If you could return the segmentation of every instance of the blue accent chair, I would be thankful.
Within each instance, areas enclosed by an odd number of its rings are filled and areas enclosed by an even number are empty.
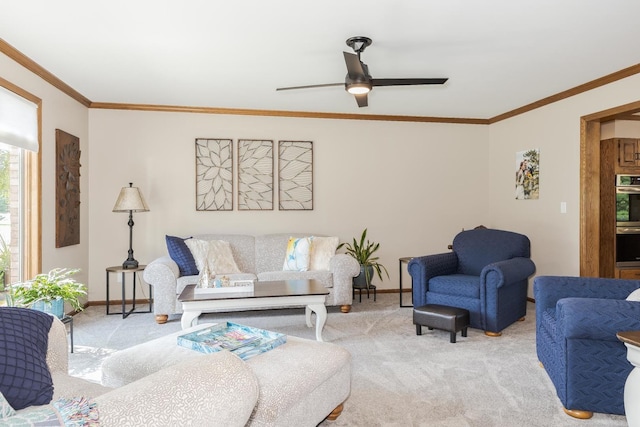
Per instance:
[[[618,331],[640,330],[640,302],[625,300],[629,294],[640,287],[640,281],[605,278],[539,276],[534,279],[534,294],[536,302],[536,346],[538,358],[551,379],[566,413],[577,418],[590,418],[594,412],[624,415],[624,400],[623,395],[625,382],[633,367],[627,360],[626,346],[615,337]]]
[[[452,247],[452,252],[413,258],[407,266],[413,281],[413,301],[414,307],[430,304],[435,304],[466,309],[470,314],[470,327],[484,330],[487,335],[497,336],[505,328],[526,315],[528,279],[535,271],[535,266],[530,257],[530,242],[528,237],[517,233],[494,229],[479,228],[460,232],[455,236]]]

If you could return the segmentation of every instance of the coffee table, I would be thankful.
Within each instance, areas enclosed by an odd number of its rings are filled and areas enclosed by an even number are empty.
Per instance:
[[[177,299],[182,303],[183,311],[181,322],[182,329],[187,329],[197,324],[199,316],[204,312],[243,310],[305,306],[305,314],[307,326],[312,327],[311,315],[313,311],[316,315],[316,341],[322,341],[322,330],[326,322],[327,315],[325,300],[328,290],[315,280],[291,280],[287,281],[259,281],[255,283],[254,292],[224,293],[217,294],[213,293],[199,294],[194,293],[195,285],[187,285]]]

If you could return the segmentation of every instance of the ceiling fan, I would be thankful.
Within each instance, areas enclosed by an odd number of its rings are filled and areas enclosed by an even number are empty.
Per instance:
[[[373,87],[382,86],[421,85],[444,84],[449,78],[372,78],[369,73],[368,66],[361,61],[360,57],[365,48],[372,44],[372,39],[361,36],[348,38],[345,43],[352,48],[356,54],[343,52],[347,68],[347,73],[344,83],[333,83],[277,88],[276,91],[336,86],[340,86],[344,85],[346,91],[354,95],[359,108],[368,106],[368,98],[367,94],[371,91]]]

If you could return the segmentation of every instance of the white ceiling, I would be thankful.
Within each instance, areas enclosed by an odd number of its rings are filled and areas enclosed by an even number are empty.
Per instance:
[[[378,114],[487,119],[638,63],[640,58],[640,1],[634,0],[448,0],[378,0],[369,2],[344,0],[246,0],[242,1],[184,0],[0,0],[0,37],[93,102],[103,102],[340,113]],[[352,52],[344,40],[359,35],[371,37],[374,43],[361,55],[373,78],[450,77],[444,86],[378,87],[369,94],[369,107],[358,108],[353,97],[339,87],[276,92],[276,87],[343,82],[346,71],[342,51]]]

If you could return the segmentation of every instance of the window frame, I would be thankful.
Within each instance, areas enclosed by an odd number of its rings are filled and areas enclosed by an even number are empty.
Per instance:
[[[42,100],[29,92],[0,77],[0,86],[20,96],[37,105],[37,135],[39,150],[35,152],[24,150],[24,186],[23,199],[24,212],[21,212],[24,229],[24,249],[21,275],[24,279],[33,277],[41,272],[42,264],[42,169]]]

